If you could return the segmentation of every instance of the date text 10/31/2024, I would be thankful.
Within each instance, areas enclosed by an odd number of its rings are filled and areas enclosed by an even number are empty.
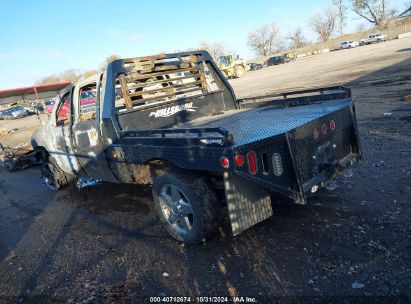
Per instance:
[[[186,297],[178,296],[180,297],[167,296],[161,297],[160,295],[156,297],[150,297],[149,303],[192,303],[190,302],[199,303],[258,303],[257,299],[253,297],[244,297],[240,296],[232,297],[212,297],[204,296],[190,297]]]

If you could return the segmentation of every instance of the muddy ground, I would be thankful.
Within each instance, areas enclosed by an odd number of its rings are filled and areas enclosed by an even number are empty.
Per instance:
[[[138,300],[140,296],[192,296],[239,296],[255,297],[259,303],[270,303],[274,301],[313,301],[318,298],[333,302],[345,299],[355,302],[409,303],[411,298],[411,101],[402,100],[411,93],[411,38],[360,48],[321,55],[281,66],[248,73],[244,78],[232,81],[238,96],[266,93],[285,88],[318,86],[337,83],[350,85],[357,102],[357,116],[365,161],[352,169],[353,175],[340,176],[336,181],[337,188],[332,191],[324,189],[311,197],[307,206],[275,204],[273,217],[235,237],[231,236],[228,220],[223,221],[221,233],[201,246],[187,247],[171,239],[157,222],[152,205],[151,189],[134,186],[105,184],[84,191],[66,190],[57,193],[51,192],[43,185],[38,168],[12,173],[0,172],[0,303],[9,301],[32,302],[48,299],[73,303],[116,302],[121,298],[131,302]]]

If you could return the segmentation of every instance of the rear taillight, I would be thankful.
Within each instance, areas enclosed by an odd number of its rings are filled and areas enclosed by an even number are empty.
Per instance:
[[[330,123],[330,129],[333,130],[336,128],[336,125],[334,120],[331,120]]]
[[[251,151],[247,153],[247,160],[250,174],[256,174],[258,170],[257,163],[256,155],[254,151]]]
[[[220,159],[220,163],[222,167],[227,168],[229,168],[230,164],[229,159],[227,157],[223,156]]]
[[[245,161],[245,157],[241,155],[236,155],[234,159],[234,161],[237,167],[242,167],[244,165]]]
[[[322,134],[325,135],[327,134],[327,125],[325,124],[323,124],[321,130],[322,130]]]

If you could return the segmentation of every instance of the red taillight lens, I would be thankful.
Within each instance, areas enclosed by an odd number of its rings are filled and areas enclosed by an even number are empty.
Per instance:
[[[317,128],[316,127],[313,131],[313,133],[312,133],[314,138],[317,139],[319,136],[319,132]]]
[[[229,168],[230,164],[229,159],[227,157],[223,156],[220,159],[220,163],[222,167],[227,168]]]
[[[327,126],[328,125],[324,124],[322,126],[322,134],[326,135],[327,133]]]
[[[237,167],[242,167],[244,165],[245,161],[245,157],[241,155],[236,155],[234,159],[235,163]]]
[[[247,153],[247,158],[248,162],[249,172],[254,175],[255,174],[256,174],[258,169],[257,165],[257,161],[255,152],[254,151],[250,151],[252,152]]]
[[[333,130],[336,128],[336,125],[334,120],[331,120],[330,123],[330,129]]]

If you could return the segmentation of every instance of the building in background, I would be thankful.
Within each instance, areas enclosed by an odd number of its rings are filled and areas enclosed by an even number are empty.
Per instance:
[[[43,84],[34,86],[3,90],[0,90],[0,109],[4,109],[14,105],[20,104],[27,104],[27,105],[40,103],[44,106],[46,100],[55,98],[59,91],[61,90],[71,83],[69,82],[57,82],[59,83]]]

